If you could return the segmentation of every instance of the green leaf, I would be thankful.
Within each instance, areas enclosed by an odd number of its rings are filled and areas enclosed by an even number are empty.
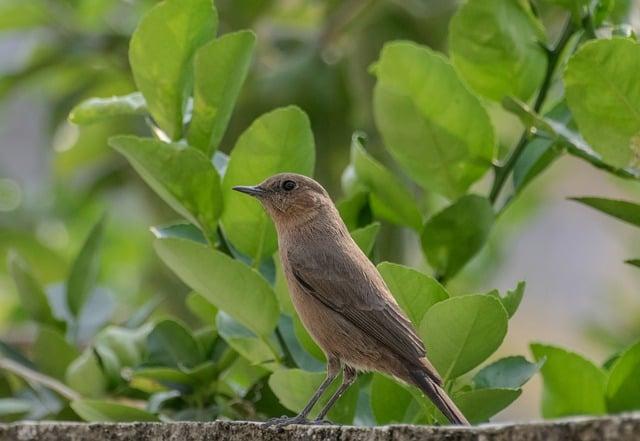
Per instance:
[[[135,92],[130,94],[122,96],[115,96],[107,98],[91,98],[84,101],[74,107],[69,114],[69,120],[73,123],[80,125],[85,125],[95,123],[105,119],[117,116],[144,115],[147,113],[146,101],[140,92]]]
[[[209,157],[217,149],[229,121],[236,100],[249,69],[255,44],[255,35],[250,31],[241,31],[235,33],[227,34],[201,47],[196,53],[194,60],[194,103],[192,120],[189,128],[188,139],[191,145],[201,150]]]
[[[618,167],[610,164],[604,161],[600,154],[596,153],[584,140],[581,136],[568,127],[566,122],[559,122],[546,116],[540,116],[524,103],[508,97],[503,100],[503,107],[518,116],[527,127],[535,127],[537,133],[541,136],[547,137],[557,142],[569,153],[588,162],[595,167],[606,171],[616,176],[626,179],[631,179],[636,180],[640,179],[640,170],[634,167]]]
[[[432,216],[425,224],[421,237],[423,251],[430,265],[446,279],[451,278],[482,248],[488,237],[494,221],[495,216],[490,203],[486,198],[475,195],[466,195],[448,207]]]
[[[492,389],[481,389],[463,392],[458,394],[454,397],[454,401],[462,412],[466,416],[470,423],[474,424],[488,421],[493,416],[504,409],[519,397],[521,393],[520,389],[496,388]]]
[[[258,261],[274,253],[277,247],[276,233],[272,223],[258,201],[248,196],[232,190],[233,185],[254,185],[275,174],[283,172],[294,172],[309,176],[313,173],[315,158],[315,150],[313,136],[308,118],[304,112],[296,107],[290,106],[272,111],[259,117],[240,137],[231,153],[229,163],[223,181],[224,210],[221,220],[225,235],[240,252]]]
[[[214,167],[203,153],[194,148],[177,144],[169,144],[149,138],[141,138],[133,136],[116,136],[109,139],[110,145],[123,155],[151,188],[178,213],[201,228],[209,238],[214,236],[222,206],[222,199],[220,189],[220,179]]]
[[[401,265],[388,262],[382,262],[377,267],[389,289],[400,306],[407,316],[416,327],[420,326],[425,313],[430,307],[439,302],[449,298],[447,291],[434,279],[414,269]]]
[[[542,83],[547,68],[547,56],[540,42],[544,42],[545,36],[543,25],[534,17],[528,2],[521,0],[467,0],[458,10],[451,20],[449,38],[451,59],[457,70],[470,86],[485,97],[498,101],[505,96],[514,96],[527,101]]]
[[[472,183],[481,178],[489,167],[494,154],[494,134],[488,115],[477,97],[469,92],[447,60],[429,49],[409,42],[393,42],[385,45],[375,71],[377,81],[374,92],[374,113],[377,126],[381,133],[386,147],[408,175],[424,188],[440,193],[450,198],[462,195]]]
[[[202,295],[192,291],[186,298],[185,302],[190,311],[196,316],[197,316],[202,323],[208,325],[215,325],[218,309]]]
[[[100,256],[104,234],[105,216],[103,216],[93,227],[73,263],[67,280],[66,293],[67,304],[71,313],[77,317],[88,298],[95,283],[100,269]]]
[[[297,314],[293,318],[293,326],[295,335],[301,346],[311,355],[316,359],[322,361],[326,360],[325,354],[308,332],[304,325]]]
[[[170,238],[155,240],[155,249],[163,261],[191,288],[202,295],[219,309],[224,311],[259,336],[268,336],[274,330],[278,320],[279,312],[278,305],[273,291],[264,278],[256,271],[218,251],[210,249],[203,245],[187,240]]]
[[[50,325],[58,327],[60,324],[53,316],[51,308],[45,293],[43,289],[35,278],[25,261],[15,252],[11,251],[8,256],[9,267],[9,271],[17,288],[21,305],[34,321],[46,325]]]
[[[376,238],[380,228],[380,222],[374,222],[366,226],[352,231],[350,233],[353,239],[363,252],[368,255],[371,253],[375,244]]]
[[[637,80],[637,73],[640,69],[640,44],[629,38],[617,38],[598,40],[585,43],[571,58],[565,71],[564,80],[567,102],[580,132],[595,151],[601,155],[605,161],[619,167],[624,167],[630,165],[637,166],[640,153],[640,84]]]
[[[504,297],[500,296],[497,290],[492,291],[489,295],[492,295],[499,299],[507,312],[509,318],[512,318],[519,306],[523,297],[526,284],[524,281],[520,281],[515,289],[507,292]]]
[[[205,360],[203,358],[202,349],[190,331],[181,324],[174,320],[166,319],[157,323],[147,337],[148,364],[175,367],[185,366],[186,367],[193,367]]]
[[[626,262],[624,263],[638,267],[640,267],[640,259],[629,259],[624,261]]]
[[[524,151],[516,161],[513,171],[513,180],[514,186],[517,192],[521,191],[537,176],[541,173],[554,161],[559,158],[562,152],[562,148],[558,143],[548,139],[536,138],[527,144]]]
[[[640,205],[628,201],[594,197],[572,197],[571,200],[587,205],[604,213],[636,226],[640,227]]]
[[[184,221],[182,221],[166,225],[156,226],[149,227],[151,231],[156,238],[179,238],[191,240],[203,244],[207,245],[207,240],[200,230],[194,224]]]
[[[3,0],[0,4],[0,31],[15,30],[36,27],[46,25],[52,17],[48,12],[48,7],[45,1],[41,0],[33,0],[26,2],[22,0]]]
[[[613,413],[636,410],[640,409],[640,341],[626,349],[613,365],[610,371],[607,383],[606,390],[607,408],[608,412]]]
[[[234,393],[242,397],[244,397],[257,382],[269,372],[267,370],[259,366],[252,365],[245,359],[241,357],[238,357],[229,368],[221,374],[220,381],[229,386]]]
[[[304,371],[300,369],[280,369],[272,374],[269,379],[268,384],[278,398],[281,404],[293,412],[300,412],[325,378],[325,373]],[[354,383],[343,395],[328,414],[328,419],[339,424],[348,424],[352,423],[356,408],[358,393],[358,383]],[[320,410],[336,390],[341,381],[340,376],[327,389],[314,408],[310,415],[311,418],[315,417]]]
[[[286,277],[283,270],[281,259],[278,252],[273,255],[273,260],[275,268],[275,280],[273,288],[276,295],[281,312],[287,315],[292,316],[296,314],[295,310],[293,306],[288,288]]]
[[[39,370],[48,375],[58,379],[63,380],[68,366],[80,355],[78,349],[67,342],[61,332],[43,325],[39,330],[38,335],[33,345],[33,359]]]
[[[359,180],[370,193],[371,204],[377,216],[396,224],[408,226],[416,230],[420,230],[422,225],[422,217],[416,205],[414,198],[404,185],[390,171],[368,154],[363,145],[364,137],[357,133],[352,136],[351,149],[351,162]]]
[[[181,137],[183,118],[183,110],[192,74],[191,60],[196,49],[214,37],[217,27],[217,14],[211,0],[165,0],[152,8],[142,19],[132,36],[129,49],[129,59],[135,82],[146,100],[150,114],[162,130],[173,140]]]
[[[406,387],[393,380],[393,379],[381,374],[376,373],[372,376],[370,398],[371,409],[377,424],[381,425],[385,424],[402,423],[407,423],[407,411],[410,405],[414,400],[413,395],[408,391]]]
[[[500,302],[493,297],[484,295],[466,295],[451,298],[437,303],[428,309],[420,325],[419,332],[426,346],[428,357],[445,380],[454,379],[476,367],[497,350],[506,335],[508,318],[506,312]]]
[[[282,352],[277,341],[274,336],[270,336],[261,338],[227,314],[220,310],[216,318],[216,325],[220,336],[235,350],[254,365],[259,365],[264,368],[269,370],[273,370],[278,367],[279,358],[282,356]],[[268,339],[269,344],[264,340]]]
[[[132,373],[129,385],[130,387],[150,393],[165,390],[168,388],[179,389],[189,388],[194,386],[194,379],[185,373],[176,368],[162,367],[146,367],[137,369]]]
[[[361,225],[365,225],[371,223],[371,215],[368,202],[369,196],[367,191],[357,191],[349,196],[341,200],[336,204],[338,211],[349,231],[356,229]]]
[[[531,345],[531,350],[536,360],[547,359],[541,369],[543,380],[542,414],[544,418],[555,418],[573,415],[600,415],[606,413],[605,396],[605,387],[606,375],[602,370],[590,361],[575,353],[557,347],[535,343]]]
[[[500,359],[485,367],[475,374],[473,381],[477,389],[489,389],[496,388],[517,389],[524,385],[541,367],[544,363],[544,358],[536,363],[531,363],[521,356],[511,356]]]
[[[66,384],[78,392],[83,396],[88,397],[99,397],[104,395],[107,389],[108,382],[102,370],[98,359],[91,349],[88,348],[68,366],[65,377]]]
[[[131,329],[114,326],[108,326],[99,332],[95,339],[94,346],[95,351],[99,357],[103,370],[110,378],[112,386],[118,385],[122,380],[122,368],[135,368],[142,362],[146,339],[150,330],[149,326],[144,326],[137,329]]]
[[[80,400],[76,400],[70,403],[71,408],[86,422],[135,422],[146,421],[151,422],[160,421],[157,416],[141,409],[113,402],[97,400],[91,400],[84,399]]]

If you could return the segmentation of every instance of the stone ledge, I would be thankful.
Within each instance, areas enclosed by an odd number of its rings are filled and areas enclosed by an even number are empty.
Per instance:
[[[259,423],[218,421],[206,423],[185,422],[169,423],[93,423],[25,422],[0,425],[0,441],[109,441],[113,440],[126,441],[164,440],[171,441],[221,440],[240,441],[328,440],[343,441],[433,441],[437,440],[456,441],[601,441],[640,441],[640,412],[600,418],[583,418],[516,424],[488,424],[470,428],[397,425],[377,427],[329,426],[312,427],[306,426],[292,426],[285,428],[263,428]]]

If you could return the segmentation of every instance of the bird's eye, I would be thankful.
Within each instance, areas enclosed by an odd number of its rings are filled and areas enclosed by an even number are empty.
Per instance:
[[[282,184],[282,188],[286,191],[290,191],[296,188],[296,184],[294,181],[290,180],[285,180]]]

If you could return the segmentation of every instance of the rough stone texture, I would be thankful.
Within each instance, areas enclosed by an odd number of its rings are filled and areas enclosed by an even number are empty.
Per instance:
[[[91,424],[46,422],[38,423],[29,422],[0,425],[0,441],[145,441],[149,440],[178,441],[212,440],[249,441],[311,440],[358,441],[472,441],[565,441],[623,441],[640,440],[640,413],[601,418],[584,418],[519,424],[489,425],[467,428],[398,425],[379,427],[326,426],[317,427],[295,426],[284,428],[263,428],[259,423],[218,421],[209,423],[98,423]]]

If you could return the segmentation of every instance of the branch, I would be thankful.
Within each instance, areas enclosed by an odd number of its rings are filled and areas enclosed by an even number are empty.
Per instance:
[[[28,381],[40,384],[56,392],[67,399],[71,401],[80,399],[81,397],[78,393],[59,381],[53,378],[36,371],[5,357],[0,358],[0,368],[13,373]]]
[[[571,17],[569,17],[566,22],[562,33],[558,41],[552,50],[547,50],[548,58],[548,63],[545,75],[533,108],[536,113],[539,113],[543,105],[552,82],[555,71],[561,55],[563,51],[574,32],[574,28],[571,21]],[[489,194],[489,200],[494,205],[506,181],[517,161],[527,146],[531,132],[528,126],[522,134],[516,147],[503,166],[499,166],[495,168],[495,175],[493,184]]]

